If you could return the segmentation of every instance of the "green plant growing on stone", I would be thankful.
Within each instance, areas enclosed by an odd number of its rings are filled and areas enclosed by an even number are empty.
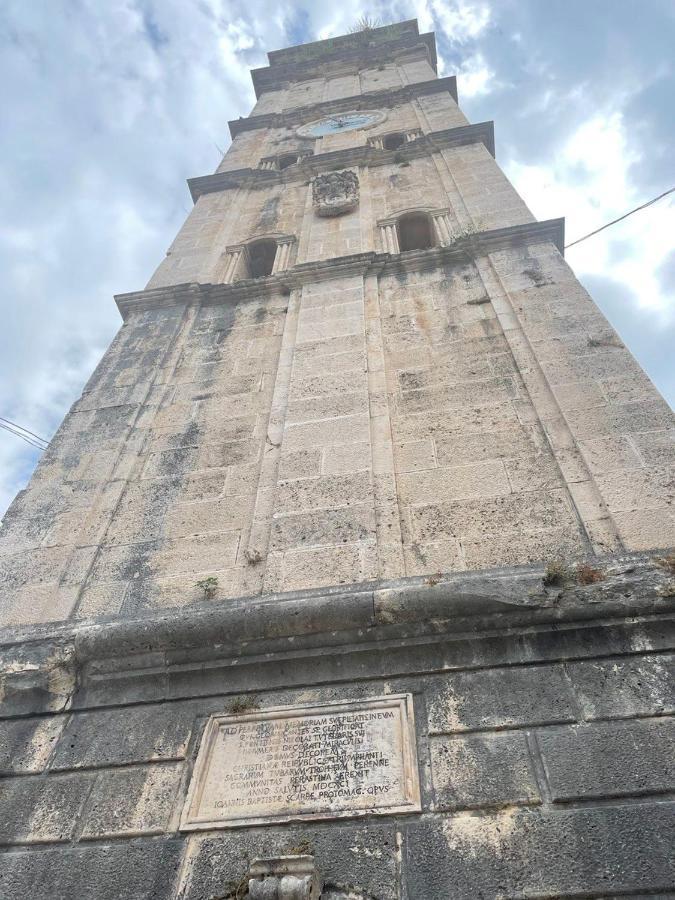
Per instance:
[[[435,586],[440,582],[442,578],[442,574],[440,572],[433,575],[427,576],[424,583],[430,586]]]
[[[671,551],[663,557],[655,557],[654,562],[668,574],[675,575],[675,551]],[[657,587],[656,590],[657,595],[663,598],[668,598],[675,597],[675,579],[669,579],[666,583]]]
[[[258,709],[259,707],[259,701],[254,697],[240,697],[232,701],[228,708],[228,712],[231,714],[240,714]]]
[[[538,269],[534,268],[528,268],[523,270],[523,273],[538,287],[553,283]]]
[[[218,578],[214,576],[210,576],[197,582],[196,583],[196,587],[203,591],[204,595],[204,599],[209,600],[214,598],[216,594],[218,586]]]
[[[369,32],[383,25],[381,19],[372,17],[366,15],[362,15],[357,20],[349,29],[349,33],[355,34],[362,32]]]
[[[552,560],[546,566],[545,572],[542,580],[545,587],[562,587],[566,582],[570,580],[570,571],[567,565],[561,560]]]
[[[477,225],[469,224],[453,231],[452,237],[456,241],[476,236],[479,232]]]
[[[485,229],[482,220],[476,220],[475,223],[471,223],[460,227],[453,227],[451,236],[450,247],[457,245],[458,249],[462,250],[468,254],[468,250],[475,250],[475,243],[472,239],[477,237]]]
[[[237,882],[230,882],[228,885],[227,892],[214,897],[213,900],[244,900],[244,898],[248,896],[248,886],[249,878],[248,871],[245,871],[244,873]]]

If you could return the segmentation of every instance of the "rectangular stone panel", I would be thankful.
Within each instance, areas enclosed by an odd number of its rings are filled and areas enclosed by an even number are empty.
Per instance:
[[[361,815],[406,813],[421,810],[411,694],[403,694],[365,700],[302,706],[285,706],[238,715],[215,715],[210,718],[203,736],[181,822],[183,831],[281,822],[306,821]]]
[[[645,716],[675,713],[675,656],[668,654],[651,654],[635,657],[577,662],[566,665],[570,678],[585,718],[591,720]]]
[[[93,776],[88,774],[51,776],[47,779],[22,777],[3,779],[0,795],[0,845],[67,841],[71,837],[79,814],[91,788]],[[0,896],[5,897],[4,892],[0,887]]]
[[[184,758],[194,718],[194,709],[190,704],[150,705],[112,709],[93,710],[74,714],[67,726],[57,747],[50,769],[55,770],[105,767],[139,762],[175,760]]]
[[[427,712],[430,735],[482,729],[499,729],[530,724],[571,722],[575,720],[576,714],[570,690],[560,666],[523,666],[468,672],[460,672],[430,681],[427,690]]]
[[[86,819],[82,833],[83,839],[94,839],[113,836],[129,836],[145,834],[160,834],[167,830],[181,776],[181,764],[164,764],[151,766],[127,767],[104,771],[98,777],[91,794],[86,813]]]
[[[172,896],[173,884],[185,847],[180,840],[151,839],[87,845],[64,846],[32,852],[0,853],[0,880],[3,900],[18,900],[46,898],[95,898],[99,900],[144,900],[149,897],[163,898]]]
[[[675,721],[671,717],[625,722],[606,722],[588,725],[544,729],[537,735],[553,799],[557,801],[661,793],[666,793],[675,789]]]
[[[505,733],[472,735],[467,737],[433,737],[430,744],[432,773],[437,809],[451,809],[534,803],[539,802],[539,791],[524,732],[515,731]]]
[[[537,898],[608,897],[670,897],[675,875],[675,858],[672,853],[672,820],[674,803],[656,803],[555,810],[546,809],[508,808],[490,815],[466,813],[441,819],[429,819],[409,824],[405,836],[406,860],[405,875],[411,896],[418,900],[474,900],[479,897]]]

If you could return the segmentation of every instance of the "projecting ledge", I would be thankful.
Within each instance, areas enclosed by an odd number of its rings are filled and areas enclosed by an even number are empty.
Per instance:
[[[193,282],[148,289],[142,291],[115,295],[115,300],[124,321],[133,313],[157,308],[177,306],[192,303],[211,304],[240,302],[248,299],[255,300],[278,293],[287,293],[306,284],[351,275],[381,273],[387,274],[403,271],[422,271],[455,261],[464,262],[468,256],[491,252],[525,244],[552,242],[562,254],[564,247],[564,218],[539,222],[534,222],[460,236],[447,246],[396,254],[368,252],[302,263],[280,273],[257,279],[247,279],[229,284],[218,284]]]
[[[574,568],[552,580],[543,565],[402,579],[195,604],[177,609],[159,609],[132,619],[97,619],[0,629],[0,687],[4,717],[59,712],[87,704],[106,705],[121,685],[129,699],[163,695],[168,679],[186,677],[189,683],[178,690],[209,692],[212,679],[232,692],[277,680],[317,684],[320,678],[333,681],[386,671],[403,673],[439,663],[438,641],[452,644],[454,657],[475,666],[481,652],[491,665],[548,659],[552,651],[569,656],[571,639],[578,648],[609,647],[611,654],[632,646],[631,629],[642,647],[648,634],[666,637],[675,611],[674,581],[667,568],[659,566],[656,553],[590,558],[584,571]],[[530,634],[530,655],[523,656],[523,641]]]
[[[0,630],[0,647],[3,657],[15,651],[25,655],[26,648],[48,642],[57,647],[70,647],[78,664],[104,658],[121,658],[130,654],[183,650],[217,645],[222,648],[314,635],[340,644],[339,633],[349,633],[351,643],[357,630],[364,640],[373,640],[374,630],[383,629],[391,636],[391,628],[418,625],[422,631],[435,629],[440,622],[453,622],[453,627],[476,631],[525,625],[663,613],[675,609],[672,575],[658,563],[659,551],[591,558],[584,566],[551,576],[543,564],[405,578],[199,603],[180,608],[158,610],[129,619],[114,618],[11,627]],[[585,573],[595,573],[588,580]]]
[[[407,84],[397,88],[374,91],[300,107],[295,107],[285,112],[260,114],[229,121],[228,125],[233,139],[241,132],[261,128],[296,127],[323,115],[332,115],[357,109],[379,108],[385,105],[391,107],[417,97],[448,91],[456,103],[458,99],[455,75]]]
[[[392,163],[395,159],[408,160],[422,157],[443,149],[482,142],[490,154],[495,156],[494,127],[492,120],[424,134],[394,150],[384,150],[368,144],[315,155],[306,155],[296,164],[281,171],[261,168],[245,168],[220,172],[188,179],[188,185],[194,203],[204,194],[245,187],[252,189],[263,188],[275,183],[287,183],[297,180],[301,181],[312,175],[325,171],[352,166],[367,166],[371,168]]]
[[[363,40],[364,32],[278,51],[272,51],[267,55],[271,65],[251,70],[251,74],[257,98],[267,91],[277,89],[279,84],[307,80],[317,75],[323,75],[331,64],[340,64],[373,65],[390,62],[400,54],[406,55],[420,51],[428,60],[433,70],[437,72],[437,56],[434,33],[419,34],[416,20],[409,20],[414,26],[414,32],[403,34],[396,40],[377,41]],[[370,33],[389,31],[396,26],[385,26]],[[323,52],[315,53],[319,46]],[[410,23],[401,23],[405,26]]]

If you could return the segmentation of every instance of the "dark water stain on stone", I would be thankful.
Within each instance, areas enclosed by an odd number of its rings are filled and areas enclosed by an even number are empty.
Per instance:
[[[261,211],[260,217],[255,229],[263,229],[267,230],[272,229],[276,226],[278,220],[280,200],[280,197],[277,195],[266,200]]]

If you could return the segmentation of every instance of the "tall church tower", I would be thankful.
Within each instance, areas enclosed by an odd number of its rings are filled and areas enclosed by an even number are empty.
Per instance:
[[[492,122],[470,124],[459,109],[454,77],[437,78],[434,38],[410,21],[269,53],[269,65],[252,73],[258,101],[250,116],[230,123],[232,143],[216,173],[189,180],[194,208],[145,290],[116,297],[124,324],[0,530],[0,767],[0,895],[4,898],[366,898],[370,900],[647,895],[675,890],[667,822],[672,815],[672,618],[675,583],[674,416],[563,260],[563,220],[537,222],[495,162]]]

